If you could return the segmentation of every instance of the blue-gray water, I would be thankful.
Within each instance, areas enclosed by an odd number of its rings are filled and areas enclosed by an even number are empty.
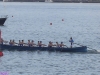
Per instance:
[[[100,5],[99,3],[95,4],[91,3],[39,3],[27,2],[29,3],[21,2],[15,2],[17,3],[12,2],[8,2],[6,3],[0,2],[0,15],[8,15],[8,18],[6,22],[5,21],[5,26],[0,26],[0,28],[2,31],[2,38],[6,40],[15,39],[17,43],[19,39],[23,39],[27,42],[28,39],[33,39],[36,44],[38,40],[42,40],[46,45],[50,41],[56,42],[56,41],[60,42],[62,41],[68,46],[70,46],[70,43],[68,41],[71,36],[72,36],[75,42],[89,47],[97,50],[100,51],[100,25]],[[3,57],[0,57],[0,72],[7,72],[11,75],[99,75],[100,73],[100,54],[96,54],[92,53],[93,54],[87,53],[65,53],[57,52],[37,51],[33,52],[25,51],[20,51],[22,52],[16,51],[3,51],[4,55]],[[64,19],[64,21],[61,20]],[[49,24],[52,23],[52,25]]]

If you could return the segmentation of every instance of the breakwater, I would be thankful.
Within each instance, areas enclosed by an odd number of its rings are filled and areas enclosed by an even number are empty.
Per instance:
[[[100,0],[3,0],[3,2],[60,2],[73,3],[81,3],[79,2],[86,3],[100,3]]]

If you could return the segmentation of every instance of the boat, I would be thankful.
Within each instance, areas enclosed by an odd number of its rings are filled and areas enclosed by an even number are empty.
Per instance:
[[[5,22],[7,19],[7,15],[3,16],[1,16],[0,19],[0,26],[3,26]]]
[[[0,44],[1,51],[2,50],[13,50],[26,51],[34,51],[38,50],[43,51],[54,51],[67,52],[87,52],[87,46],[75,47],[70,48],[64,47],[59,48],[61,47],[33,47],[25,46],[21,46],[13,45],[13,46],[6,44]]]

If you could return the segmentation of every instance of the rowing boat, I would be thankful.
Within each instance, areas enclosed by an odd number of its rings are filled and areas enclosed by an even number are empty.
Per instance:
[[[13,50],[26,51],[33,51],[37,50],[44,51],[54,51],[67,52],[87,52],[87,47],[86,46],[78,47],[67,48],[63,47],[62,48],[58,47],[33,47],[25,46],[21,46],[13,45],[13,46],[5,44],[0,44],[1,51],[2,50]]]

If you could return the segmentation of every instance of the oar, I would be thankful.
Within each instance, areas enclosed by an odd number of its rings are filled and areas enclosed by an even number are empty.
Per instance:
[[[98,50],[88,47],[87,48],[97,51]],[[76,43],[75,43],[73,43],[79,45],[80,46],[84,46]]]
[[[76,44],[80,46],[84,46],[77,43],[72,43],[75,44]]]

